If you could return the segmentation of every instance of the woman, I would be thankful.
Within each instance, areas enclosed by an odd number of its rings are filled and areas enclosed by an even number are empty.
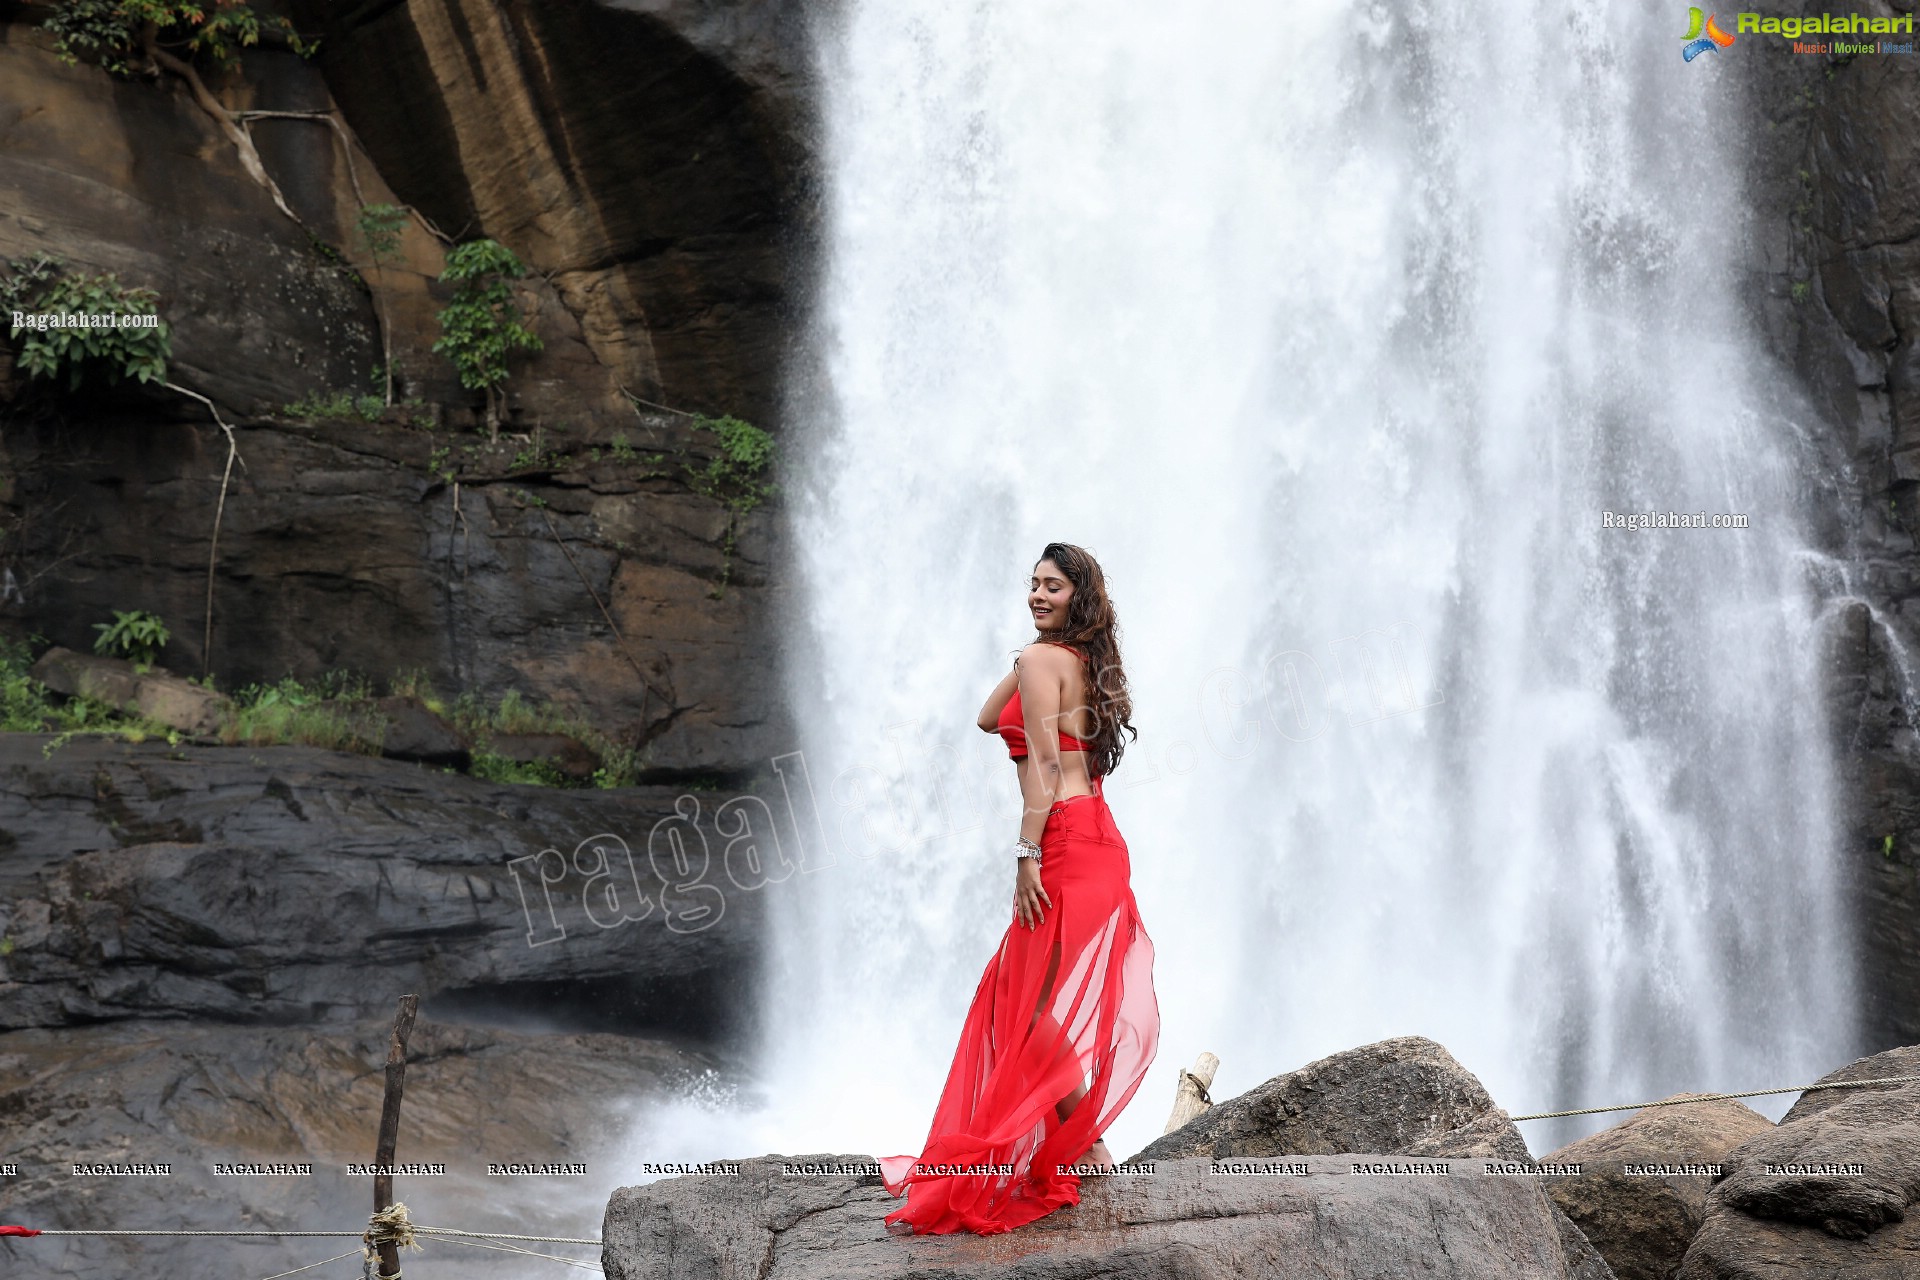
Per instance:
[[[1053,542],[1033,569],[1028,602],[1038,634],[983,705],[978,725],[1002,736],[1017,767],[1025,811],[1013,850],[1014,918],[978,985],[923,1153],[882,1160],[885,1186],[907,1202],[886,1218],[894,1233],[1004,1232],[1080,1199],[1075,1165],[1111,1168],[1112,1159],[1100,1135],[1131,1099],[1156,1051],[1159,1018],[1151,983],[1152,948],[1130,892],[1128,852],[1102,794],[1102,782],[1123,756],[1122,730],[1137,736],[1118,645],[1118,628],[1099,565],[1079,547]]]

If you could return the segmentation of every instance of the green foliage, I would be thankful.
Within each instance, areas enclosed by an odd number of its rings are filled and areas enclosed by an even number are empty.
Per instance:
[[[27,643],[0,638],[0,731],[56,734],[42,750],[48,755],[81,733],[112,735],[139,742],[152,735],[172,740],[177,736],[165,727],[122,712],[102,702],[83,697],[60,699],[30,674],[33,656]]]
[[[0,732],[39,732],[56,731],[76,727],[73,716],[56,703],[45,686],[31,676],[32,655],[27,645],[17,640],[0,638]],[[79,716],[83,720],[93,713],[84,710]]]
[[[721,502],[737,513],[750,511],[775,492],[776,486],[766,479],[775,457],[775,441],[770,434],[738,418],[725,416],[716,419],[702,416],[695,419],[696,429],[712,433],[719,442],[719,453],[701,470],[688,469],[688,482],[695,491]]]
[[[457,246],[447,257],[441,281],[456,284],[452,300],[438,315],[442,334],[432,349],[448,356],[465,387],[487,392],[489,424],[497,424],[500,389],[508,375],[508,357],[516,352],[542,350],[541,340],[522,324],[514,305],[510,282],[527,274],[524,266],[512,251],[490,239]]]
[[[470,770],[472,776],[495,782],[560,787],[573,786],[572,781],[544,761],[518,762],[485,750],[473,753]]]
[[[374,422],[379,420],[386,405],[382,395],[360,394],[345,390],[328,393],[316,393],[282,406],[284,416],[308,419]]]
[[[637,460],[638,454],[624,433],[617,433],[613,438],[608,451],[611,458],[616,461],[624,463],[631,463]]]
[[[132,660],[137,668],[149,668],[156,662],[159,652],[170,641],[171,633],[161,618],[142,610],[127,611],[114,610],[114,622],[94,624],[94,629],[100,633],[93,648],[97,654]]]
[[[424,671],[416,668],[405,670],[395,675],[389,685],[390,692],[396,696],[415,699],[436,715],[446,716],[450,713],[447,704],[437,693]]]
[[[29,376],[53,379],[65,373],[69,390],[77,390],[91,373],[104,373],[111,383],[130,376],[143,383],[165,379],[170,350],[170,329],[157,313],[158,295],[151,290],[122,285],[114,274],[66,273],[55,258],[39,255],[27,260],[8,262],[8,278],[0,284],[0,302],[9,321],[15,311],[60,319],[60,325],[10,324],[10,338],[21,340],[17,367]],[[104,317],[149,316],[149,322],[139,327],[121,327]]]
[[[0,278],[0,313],[10,317],[13,311],[38,311],[37,301],[41,294],[57,280],[61,273],[61,261],[57,258],[41,252],[28,258],[5,261],[6,275]]]
[[[1810,283],[1806,281],[1794,281],[1790,288],[1791,299],[1796,303],[1803,303],[1810,297]]]
[[[1883,858],[1890,860],[1893,859],[1895,851],[1895,836],[1892,834],[1888,834],[1884,837],[1882,849]]]
[[[296,744],[374,755],[380,754],[386,723],[375,707],[371,688],[364,678],[347,673],[330,673],[309,684],[289,676],[271,684],[248,685],[234,696],[234,709],[219,735],[227,745],[275,745]]]
[[[508,467],[509,472],[519,472],[533,470],[554,470],[564,466],[568,460],[566,456],[547,448],[544,430],[536,430],[527,444],[516,452]]]
[[[83,56],[95,61],[111,74],[131,75],[141,68],[141,34],[150,22],[156,30],[156,42],[172,48],[184,44],[189,57],[203,52],[221,66],[237,58],[239,49],[259,42],[263,17],[240,0],[209,0],[205,4],[172,0],[61,0],[41,24],[53,34],[56,52],[67,64],[77,63]],[[319,43],[302,40],[288,19],[268,16],[265,20],[283,32],[291,48],[302,57],[312,57]]]
[[[356,221],[356,228],[361,240],[374,264],[378,266],[398,257],[403,231],[408,219],[408,212],[404,207],[388,203],[379,203],[362,207]]]
[[[601,758],[602,766],[593,775],[592,786],[607,788],[635,785],[642,765],[638,750],[614,742],[583,718],[577,709],[526,700],[516,691],[510,690],[491,705],[470,693],[456,699],[451,719],[470,740],[482,746],[474,752],[472,774],[494,781],[565,787],[581,785],[544,763],[520,764],[485,750],[484,744],[495,734],[565,734],[585,744]]]

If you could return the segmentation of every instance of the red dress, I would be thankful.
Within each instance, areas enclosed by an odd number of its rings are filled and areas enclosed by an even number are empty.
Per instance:
[[[1062,1168],[1079,1159],[1130,1101],[1156,1052],[1159,1018],[1151,978],[1153,952],[1130,889],[1128,852],[1095,777],[1093,794],[1064,800],[1051,806],[1042,835],[1041,884],[1052,903],[1035,929],[1013,921],[986,967],[963,1025],[953,1063],[922,1154],[881,1160],[886,1189],[907,1202],[886,1217],[890,1231],[1002,1233],[1079,1200],[1079,1178]],[[1014,760],[1027,753],[1018,691],[997,724]],[[1088,1091],[1066,1121],[1059,1120],[1054,1106],[1084,1083]],[[1062,733],[1061,750],[1084,749],[1082,743]]]

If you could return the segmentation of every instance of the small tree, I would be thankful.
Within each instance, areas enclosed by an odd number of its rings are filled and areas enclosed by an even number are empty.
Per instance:
[[[9,317],[18,310],[29,323],[9,324],[10,337],[22,340],[16,367],[30,377],[53,379],[65,374],[69,390],[77,390],[90,372],[102,374],[112,383],[129,376],[143,383],[165,381],[170,349],[169,327],[157,315],[158,295],[149,289],[123,286],[113,274],[63,273],[57,260],[43,255],[22,263],[11,263],[8,277],[0,283],[0,299]],[[123,327],[122,317],[146,317],[144,325]]]
[[[111,73],[129,75],[138,70],[140,59],[164,44],[186,51],[188,58],[204,52],[222,66],[235,61],[239,48],[256,44],[262,35],[262,15],[240,0],[55,0],[42,23],[54,36],[56,53],[70,64],[87,55]],[[317,45],[304,41],[286,18],[267,16],[266,24],[281,34],[296,53],[310,54]]]
[[[393,353],[391,326],[388,319],[384,272],[385,263],[398,260],[402,234],[408,215],[403,207],[385,203],[363,206],[357,220],[357,229],[370,257],[376,277],[375,296],[383,346],[384,404],[390,407],[394,402]]]
[[[489,437],[497,443],[509,356],[516,351],[539,351],[544,347],[539,338],[521,323],[514,301],[510,282],[527,274],[525,267],[511,250],[489,238],[459,246],[448,254],[441,281],[457,284],[452,301],[439,314],[442,335],[432,349],[447,355],[455,366],[464,387],[485,391]]]
[[[96,653],[130,660],[138,670],[150,670],[157,660],[159,652],[170,642],[171,634],[163,620],[152,613],[140,610],[128,611],[115,610],[114,622],[94,624],[94,629],[99,633],[94,648]]]

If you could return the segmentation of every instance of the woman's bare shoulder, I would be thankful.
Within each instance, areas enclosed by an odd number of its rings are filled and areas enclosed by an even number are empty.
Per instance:
[[[1063,670],[1076,663],[1076,658],[1071,650],[1055,642],[1047,641],[1034,641],[1024,647],[1015,662],[1022,664],[1033,664],[1036,668],[1050,666]]]

